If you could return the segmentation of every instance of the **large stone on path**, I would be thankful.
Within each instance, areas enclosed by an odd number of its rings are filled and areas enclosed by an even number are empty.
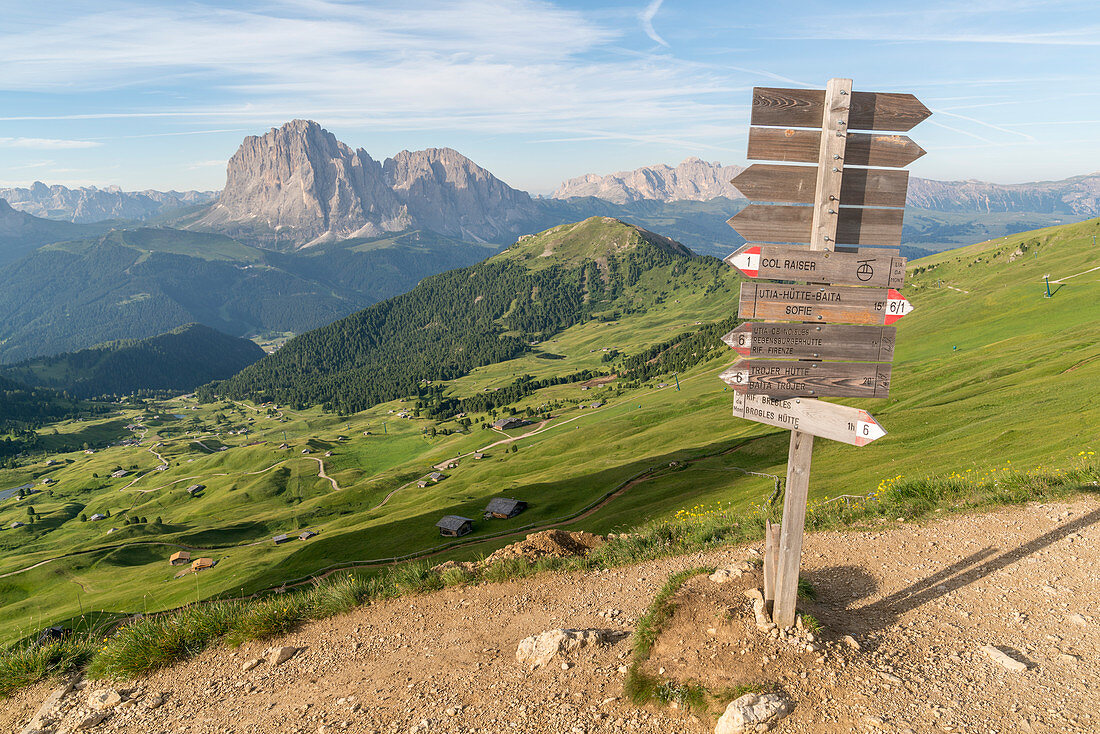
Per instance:
[[[96,711],[103,711],[111,709],[120,704],[122,701],[121,695],[116,691],[112,689],[97,689],[90,694],[87,703],[89,707]]]
[[[558,653],[569,652],[591,644],[600,644],[610,641],[615,631],[596,629],[579,630],[569,629],[554,629],[521,640],[518,645],[516,655],[517,661],[526,665],[532,670],[545,665]]]
[[[289,646],[283,646],[270,649],[268,656],[268,662],[273,666],[279,665],[295,656],[299,650],[297,647]]]
[[[774,726],[777,721],[789,712],[789,706],[782,697],[774,693],[755,694],[750,692],[730,703],[716,725],[715,734],[738,734],[742,732],[757,732],[766,731]]]

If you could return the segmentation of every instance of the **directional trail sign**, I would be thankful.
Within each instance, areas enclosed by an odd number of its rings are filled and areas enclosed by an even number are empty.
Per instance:
[[[791,430],[783,510],[777,549],[766,551],[765,567],[775,569],[773,621],[783,628],[793,625],[814,435],[862,447],[886,433],[867,412],[816,400],[826,396],[887,397],[896,332],[890,325],[913,310],[911,304],[897,291],[904,283],[906,261],[898,252],[872,248],[900,244],[908,175],[900,170],[926,152],[903,134],[932,113],[912,95],[853,91],[851,79],[833,78],[823,90],[755,88],[753,94],[747,158],[779,162],[752,165],[731,182],[752,202],[727,221],[748,243],[725,260],[749,278],[785,282],[743,282],[737,316],[786,323],[743,323],[722,339],[743,357],[720,376],[734,388],[734,416]],[[868,245],[853,250],[839,245]]]
[[[817,436],[857,446],[863,446],[885,435],[885,429],[866,411],[850,407],[810,399],[794,398],[782,399],[761,395],[749,395],[735,392],[733,412],[734,416],[781,428],[802,431]]]
[[[765,164],[752,164],[730,182],[751,201],[783,202],[808,204],[814,202],[816,187],[816,171],[815,167]],[[863,168],[853,168],[846,172],[842,180],[840,199],[846,206],[905,207],[909,171]]]
[[[849,361],[892,362],[896,337],[896,327],[874,326],[744,322],[721,339],[741,356],[780,359],[844,360]]]
[[[758,242],[807,243],[811,241],[813,208],[805,206],[749,204],[726,222],[748,241]],[[872,208],[834,206],[832,210],[836,225],[835,244],[870,245],[900,245],[904,209]]]
[[[789,128],[751,127],[749,133],[747,158],[751,160],[771,160],[795,163],[818,163],[821,131]],[[907,136],[890,134],[848,133],[846,141],[845,161],[846,165],[900,168],[906,166],[925,154],[923,149]]]
[[[862,249],[856,252],[840,252],[824,250],[812,250],[796,246],[746,244],[724,260],[748,277],[776,280],[799,280],[837,284],[900,288],[904,283],[906,258],[894,255],[889,251]]]
[[[913,94],[861,92],[850,92],[850,101],[845,105],[847,114],[846,128],[854,130],[888,130],[906,132],[932,114]],[[753,91],[750,125],[806,127],[821,128],[823,115],[826,111],[826,90],[793,89],[757,87]]]
[[[889,394],[891,365],[887,363],[752,360],[741,358],[719,376],[736,392],[783,397],[845,397],[886,398]]]
[[[738,317],[748,319],[762,318],[776,320],[885,325],[892,324],[912,311],[912,304],[894,289],[868,288],[840,286],[794,285],[766,283],[741,283]]]

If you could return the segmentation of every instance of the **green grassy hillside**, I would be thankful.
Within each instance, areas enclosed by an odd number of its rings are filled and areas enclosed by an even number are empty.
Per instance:
[[[430,411],[433,416],[446,415],[452,406],[442,404],[443,386],[429,383],[456,379],[479,367],[506,362],[529,351],[532,344],[588,320],[614,321],[624,314],[644,313],[676,291],[704,283],[716,289],[727,268],[715,259],[697,257],[678,243],[612,219],[594,218],[525,238],[501,254],[476,265],[427,278],[409,292],[291,340],[282,349],[230,379],[199,391],[207,399],[216,394],[238,399],[288,402],[299,407],[320,403],[332,411],[353,412],[412,393],[439,409]],[[505,405],[482,395],[477,402],[453,406],[455,413]]]
[[[442,542],[433,525],[445,513],[476,518],[476,533],[432,559],[475,558],[513,539],[482,539],[501,530],[543,525],[597,506],[569,527],[603,532],[625,528],[699,505],[746,507],[765,501],[775,485],[766,475],[784,474],[788,433],[731,417],[731,397],[716,376],[735,358],[713,335],[735,309],[738,280],[729,269],[704,278],[680,279],[662,265],[640,273],[634,287],[647,308],[604,320],[594,317],[557,332],[514,359],[477,368],[429,393],[442,401],[503,392],[524,376],[549,383],[496,410],[535,414],[533,424],[503,433],[483,427],[494,413],[477,412],[450,420],[428,418],[427,394],[405,396],[348,416],[276,406],[221,401],[203,406],[180,399],[127,410],[104,421],[58,423],[56,442],[96,426],[123,432],[138,444],[56,455],[53,467],[39,461],[0,471],[0,489],[55,479],[48,492],[0,504],[0,638],[13,639],[45,624],[93,612],[155,611],[199,598],[253,591],[346,563],[374,561],[435,547]],[[900,321],[892,393],[888,400],[844,401],[870,410],[890,433],[863,449],[819,439],[815,446],[810,492],[816,497],[872,493],[884,480],[956,473],[969,476],[1072,465],[1080,452],[1100,451],[1095,427],[1100,424],[1100,311],[1100,255],[1091,242],[1100,222],[1096,220],[987,242],[911,263],[905,289],[916,310]],[[166,558],[182,544],[219,560],[215,569],[177,579]],[[482,521],[479,511],[492,496],[512,496],[530,501],[530,510],[512,520]],[[617,378],[550,384],[550,378],[584,370],[622,374]],[[314,539],[275,545],[270,536],[307,528],[320,531]],[[446,478],[422,488],[415,482],[439,463]],[[80,515],[109,512],[110,520],[81,522]],[[12,531],[11,522],[26,522],[28,505],[39,519]],[[184,488],[198,482],[207,486],[199,496],[189,497]],[[1042,276],[1051,273],[1053,297],[1046,299]],[[109,477],[117,466],[131,471],[125,478]],[[155,472],[162,455],[170,468]],[[319,465],[336,484],[318,475]]]

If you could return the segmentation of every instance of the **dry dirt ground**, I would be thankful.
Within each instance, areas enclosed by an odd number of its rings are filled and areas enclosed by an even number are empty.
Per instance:
[[[1100,732],[1100,591],[1096,562],[1100,539],[1100,499],[1091,497],[1066,503],[1028,505],[978,515],[952,516],[924,525],[890,524],[871,532],[812,534],[805,539],[804,572],[817,590],[817,600],[803,607],[823,624],[818,652],[807,652],[756,630],[743,589],[759,580],[756,573],[720,585],[699,576],[678,594],[679,607],[645,667],[673,681],[699,680],[713,690],[751,683],[772,685],[793,703],[793,712],[777,724],[778,732]],[[544,575],[534,579],[441,591],[428,595],[382,603],[306,627],[270,644],[302,647],[295,657],[276,667],[266,662],[245,673],[241,664],[264,654],[267,644],[215,650],[139,681],[114,684],[136,700],[114,710],[93,732],[568,732],[709,732],[725,701],[704,716],[658,705],[638,709],[622,699],[623,666],[629,658],[629,641],[578,650],[530,673],[516,663],[518,640],[557,627],[630,630],[671,572],[703,564],[720,565],[745,559],[752,548],[732,548],[585,574]],[[3,702],[0,729],[19,732],[51,688],[40,686]],[[87,713],[76,707],[98,683],[90,683],[65,699],[73,702],[59,732]],[[981,650],[993,644],[1028,667],[1010,671]],[[161,691],[164,705],[150,711],[146,700]],[[860,650],[841,640],[852,634]]]

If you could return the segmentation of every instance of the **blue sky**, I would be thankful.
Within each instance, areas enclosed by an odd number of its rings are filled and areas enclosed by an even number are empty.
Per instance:
[[[0,186],[42,182],[139,188],[220,189],[227,161],[246,134],[259,134],[294,117],[315,119],[352,147],[363,147],[378,161],[406,147],[453,146],[516,187],[545,194],[567,177],[680,161],[692,155],[725,163],[743,163],[752,86],[822,86],[829,76],[852,77],[858,90],[914,92],[935,114],[910,134],[930,153],[911,167],[915,175],[947,179],[975,178],[1005,183],[1066,177],[1100,170],[1100,12],[1095,1],[973,0],[966,2],[769,2],[659,0],[631,2],[548,2],[541,0],[402,0],[398,2],[339,2],[331,0],[84,2],[0,0]]]

